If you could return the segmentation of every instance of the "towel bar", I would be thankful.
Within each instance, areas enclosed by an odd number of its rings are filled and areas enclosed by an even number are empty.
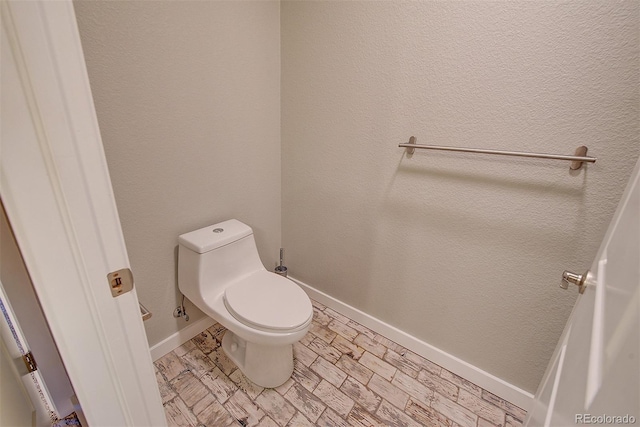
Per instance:
[[[537,158],[563,160],[567,160],[572,162],[570,166],[570,170],[576,170],[581,168],[584,162],[591,163],[595,163],[598,158],[586,156],[588,149],[585,145],[577,148],[574,155],[561,155],[541,153],[520,152],[497,150],[468,148],[430,145],[422,145],[416,144],[416,138],[411,136],[408,143],[399,144],[398,146],[406,148],[406,152],[409,156],[414,153],[415,149],[426,149],[446,151],[465,152],[472,153],[489,154],[509,156]]]

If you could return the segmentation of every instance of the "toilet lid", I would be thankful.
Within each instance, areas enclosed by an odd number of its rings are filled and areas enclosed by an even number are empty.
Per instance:
[[[244,323],[264,329],[281,330],[295,329],[308,321],[313,315],[312,305],[306,293],[292,281],[265,270],[257,272],[228,287],[225,291],[224,300],[226,307],[235,318]]]

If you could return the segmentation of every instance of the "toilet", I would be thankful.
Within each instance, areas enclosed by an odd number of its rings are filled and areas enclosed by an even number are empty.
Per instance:
[[[309,330],[313,315],[311,301],[305,292],[291,280],[266,270],[259,257],[252,229],[238,220],[232,219],[179,236],[178,281],[180,291],[196,306],[227,329],[222,341],[222,347],[227,355],[253,383],[266,388],[276,387],[286,382],[293,372],[293,344],[301,339]]]

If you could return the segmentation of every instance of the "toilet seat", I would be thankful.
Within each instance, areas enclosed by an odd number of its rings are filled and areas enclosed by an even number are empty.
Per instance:
[[[226,289],[224,295],[224,304],[231,314],[238,320],[250,326],[260,329],[275,331],[290,331],[306,325],[313,315],[313,310],[307,294],[297,285],[291,281],[268,271],[262,270],[247,276]]]

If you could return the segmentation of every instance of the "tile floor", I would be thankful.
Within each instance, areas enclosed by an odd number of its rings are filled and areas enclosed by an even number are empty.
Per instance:
[[[221,342],[225,329],[218,323],[155,362],[156,374],[168,422],[170,426],[216,427],[238,426],[283,427],[325,426],[330,427],[353,426],[359,427],[384,426],[511,427],[521,426],[525,411],[427,360],[317,302],[314,302],[314,320],[310,331],[294,348],[294,374],[286,383],[276,389],[265,389],[249,382],[223,352]]]

